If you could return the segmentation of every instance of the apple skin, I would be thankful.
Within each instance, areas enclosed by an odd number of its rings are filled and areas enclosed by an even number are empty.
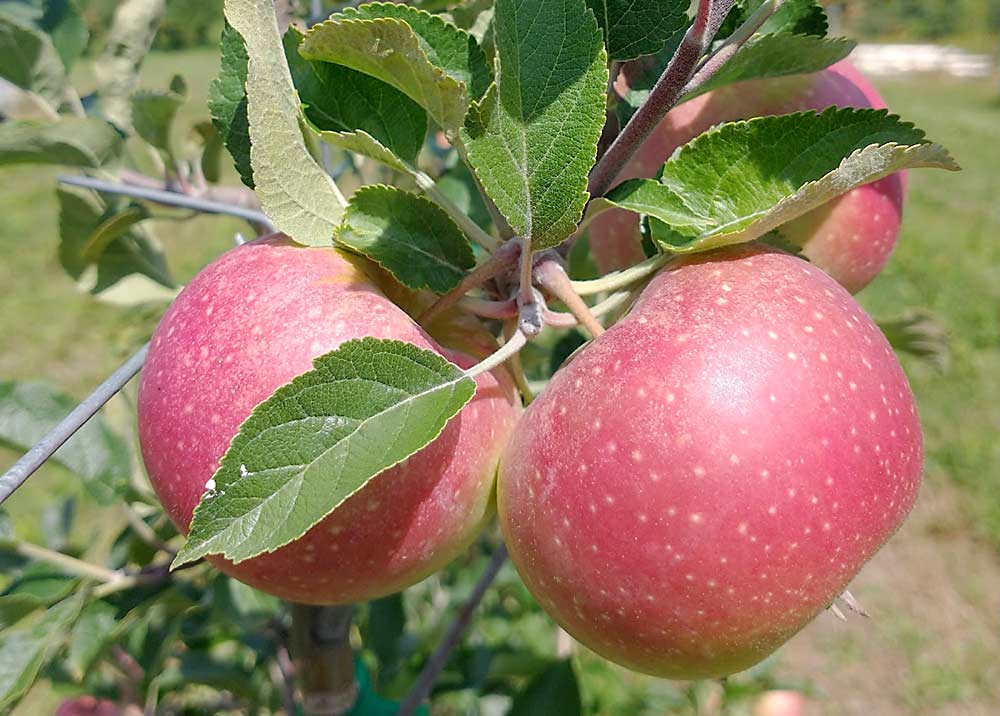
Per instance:
[[[885,101],[853,65],[845,60],[819,73],[750,81],[720,88],[676,107],[667,115],[626,168],[618,179],[653,177],[676,149],[718,124],[758,116],[779,115],[808,110],[822,110],[830,106],[886,108]],[[884,269],[899,237],[905,190],[905,173],[899,173],[853,190],[778,229],[784,239],[801,248],[804,255],[854,294],[865,287]],[[615,209],[600,216],[590,226],[591,246],[597,266],[605,272],[623,268],[643,259],[636,214]],[[627,84],[627,77],[618,81]]]
[[[904,374],[884,337],[851,296],[826,274],[799,258],[762,246],[741,246],[676,261],[650,283],[630,313],[561,369],[519,421],[501,460],[497,497],[501,524],[513,561],[532,594],[566,631],[598,654],[637,671],[673,679],[718,677],[744,670],[766,657],[828,606],[902,522],[917,497],[922,471],[922,436],[913,397]]]
[[[173,522],[186,533],[194,510],[238,428],[254,407],[291,379],[311,369],[313,360],[348,340],[367,336],[405,341],[439,353],[466,368],[477,362],[470,356],[442,349],[415,323],[381,293],[365,271],[366,262],[333,249],[303,248],[282,237],[269,237],[231,250],[203,270],[179,295],[157,328],[141,378],[138,407],[141,451],[154,489]],[[300,603],[335,604],[369,600],[404,589],[445,565],[471,542],[492,514],[492,495],[497,459],[521,408],[510,380],[501,369],[477,378],[477,394],[435,441],[399,465],[379,475],[298,540],[274,552],[235,565],[217,556],[210,559],[224,572],[263,591]]]

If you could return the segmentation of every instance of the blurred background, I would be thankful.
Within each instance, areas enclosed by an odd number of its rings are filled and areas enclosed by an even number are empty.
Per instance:
[[[1000,68],[1000,0],[860,0],[829,4],[836,31],[863,41],[856,59],[895,110],[951,150],[965,171],[958,175],[912,174],[902,239],[887,272],[858,298],[875,316],[892,317],[916,308],[929,310],[948,332],[952,359],[943,371],[906,356],[903,360],[921,407],[927,442],[927,480],[916,511],[899,534],[865,569],[851,590],[873,616],[843,623],[826,613],[747,681],[797,689],[806,698],[806,714],[994,716],[1000,712]],[[59,213],[54,192],[56,168],[5,167],[0,175],[0,306],[0,379],[42,379],[81,398],[148,338],[164,305],[119,307],[78,292],[58,263]],[[162,90],[176,73],[188,81],[188,99],[178,112],[189,120],[204,118],[207,89],[218,68],[216,43],[223,23],[219,0],[168,0],[165,19],[143,70],[143,86]],[[695,687],[685,706],[670,705],[677,688],[595,666],[581,675],[593,715],[712,712],[713,685]],[[178,282],[184,282],[211,258],[232,245],[234,232],[247,230],[237,219],[174,216],[156,227]],[[41,517],[52,504],[81,491],[76,479],[50,465],[12,499],[9,511],[21,536],[44,544],[48,538]],[[91,32],[85,58],[98,56],[117,3],[113,0],[83,0],[79,4]],[[100,536],[97,515],[78,514],[68,539],[85,545]],[[17,711],[25,716],[52,713],[52,697],[42,689]],[[74,84],[83,89],[94,86],[91,61],[76,64]],[[116,400],[108,407],[111,419],[126,427],[130,420],[126,401]],[[0,469],[11,465],[19,454],[0,446]],[[502,631],[504,623],[483,621],[472,628]]]

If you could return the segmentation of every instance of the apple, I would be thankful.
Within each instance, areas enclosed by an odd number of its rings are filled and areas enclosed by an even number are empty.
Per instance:
[[[55,716],[124,716],[127,711],[108,699],[98,699],[89,695],[75,697],[63,701],[55,712]]]
[[[805,697],[798,692],[787,690],[773,690],[764,693],[757,699],[754,707],[753,716],[803,716],[805,709]]]
[[[766,657],[827,607],[897,528],[915,501],[922,475],[922,435],[913,398],[905,376],[886,339],[846,290],[809,262],[765,246],[745,245],[675,261],[651,281],[630,313],[561,369],[517,424],[501,460],[498,488],[499,519],[513,560],[530,591],[564,629],[590,649],[631,669],[662,677],[682,679],[717,677],[744,670]]]
[[[846,60],[815,74],[757,80],[726,86],[679,105],[668,114],[618,178],[654,177],[675,150],[720,123],[760,116],[785,114],[808,110],[821,110],[831,106],[885,108],[883,99],[854,66]],[[803,254],[854,294],[868,285],[886,265],[899,236],[905,188],[905,174],[899,173],[858,188],[780,228],[781,238],[802,249]],[[605,272],[625,267],[643,259],[636,214],[615,209],[600,216],[590,225],[591,247],[598,267]],[[627,83],[627,73],[618,79],[619,90]]]
[[[466,368],[482,357],[441,347],[376,287],[366,261],[335,250],[300,247],[278,235],[233,249],[205,268],[178,296],[156,330],[141,378],[138,406],[141,449],[150,479],[165,510],[180,530],[187,531],[194,510],[242,421],[279,387],[312,368],[312,360],[351,339],[367,336],[405,341],[440,354]],[[235,565],[215,556],[210,560],[226,573],[263,591],[300,603],[335,604],[369,600],[404,589],[447,563],[469,544],[492,514],[492,492],[498,456],[520,412],[515,392],[503,369],[477,377],[477,393],[435,441],[398,466],[381,473],[300,539],[274,552]]]

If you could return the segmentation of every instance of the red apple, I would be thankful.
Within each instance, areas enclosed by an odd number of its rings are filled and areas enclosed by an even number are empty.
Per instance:
[[[156,330],[142,375],[139,396],[139,429],[143,456],[154,489],[174,523],[186,532],[194,509],[234,435],[253,408],[294,377],[311,369],[313,358],[333,350],[345,340],[368,336],[401,340],[442,354],[465,368],[476,362],[474,357],[443,349],[377,288],[361,260],[332,249],[300,248],[284,237],[272,237],[230,251],[201,272],[179,295]],[[491,495],[498,455],[519,413],[514,389],[502,369],[477,378],[477,395],[431,444],[401,464],[382,473],[300,539],[274,552],[234,565],[219,558],[211,558],[223,571],[248,584],[291,601],[319,604],[365,601],[397,591],[427,576],[455,557],[478,533],[491,512]]]
[[[502,457],[497,493],[501,523],[513,560],[529,589],[565,630],[597,653],[637,671],[677,679],[717,677],[743,670],[765,658],[830,604],[901,523],[916,498],[922,471],[922,437],[913,397],[904,374],[885,338],[852,297],[826,274],[801,259],[761,246],[741,246],[674,262],[651,282],[630,313],[561,369],[520,420]]]
[[[885,108],[884,100],[850,62],[843,61],[819,73],[751,81],[723,87],[678,106],[668,114],[626,168],[620,179],[655,176],[673,151],[719,123],[760,116],[785,114],[808,110],[821,110],[831,106]],[[780,228],[782,238],[802,248],[804,255],[853,293],[857,293],[879,274],[887,262],[899,236],[906,175],[897,174],[854,190]],[[637,215],[619,210],[600,215],[590,226],[591,246],[598,267],[605,271],[620,269],[642,259]],[[619,78],[619,87],[627,83],[627,77]]]

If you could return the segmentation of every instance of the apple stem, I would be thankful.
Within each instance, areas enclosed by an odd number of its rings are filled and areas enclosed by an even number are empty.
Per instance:
[[[473,378],[492,370],[504,363],[524,348],[527,343],[527,337],[523,331],[518,328],[504,344],[502,347],[478,364],[466,371],[465,376]]]
[[[302,695],[304,713],[308,716],[341,716],[349,712],[357,700],[358,686],[355,678],[354,655],[349,639],[354,609],[352,605],[331,607],[296,604],[292,603],[292,652]]]
[[[511,239],[503,244],[499,249],[482,264],[469,273],[455,288],[440,297],[418,317],[418,323],[426,327],[443,312],[456,305],[469,292],[479,287],[514,266],[520,256],[522,243],[520,239]]]
[[[500,247],[501,242],[484,230],[442,193],[432,178],[422,171],[414,170],[413,176],[417,184],[425,194],[450,216],[466,235],[474,242],[484,249],[492,253]]]
[[[485,595],[488,589],[499,573],[508,556],[506,545],[502,541],[494,552],[489,563],[477,582],[470,597],[452,623],[444,637],[422,670],[416,682],[400,705],[398,716],[413,716],[420,705],[430,694],[437,679],[449,660],[451,654],[457,646],[463,633],[467,628],[476,609]]]
[[[611,273],[599,279],[583,281],[571,281],[571,285],[576,293],[582,296],[592,295],[627,288],[652,276],[664,266],[672,257],[668,254],[659,254],[629,268]]]
[[[530,385],[524,370],[523,364],[520,357],[520,353],[515,353],[508,360],[506,365],[521,395],[524,406],[528,406],[533,402],[535,395]],[[518,329],[517,321],[508,319],[504,321],[503,330],[505,342],[511,340],[510,339]]]
[[[782,7],[784,0],[769,0],[764,3],[728,38],[725,43],[709,56],[683,89],[681,99],[701,87],[707,82],[731,59],[774,13]]]
[[[493,301],[465,296],[460,300],[458,305],[463,309],[477,316],[490,319],[505,319],[517,316],[517,305],[515,299],[509,299],[501,301]]]
[[[621,308],[628,306],[634,298],[636,291],[624,290],[615,293],[590,308],[590,313],[595,317],[601,317]],[[559,328],[570,328],[579,325],[579,321],[573,314],[554,311],[546,309],[545,314],[545,324]]]
[[[685,35],[673,57],[652,90],[647,100],[634,115],[591,172],[588,189],[591,197],[603,196],[628,162],[670,109],[674,107],[693,75],[700,60],[734,4],[734,0],[699,0],[697,15],[693,24]]]
[[[570,312],[579,324],[587,330],[593,338],[597,338],[605,332],[604,328],[593,314],[590,308],[573,288],[572,284],[560,260],[546,257],[535,266],[534,273],[534,278],[540,287],[566,305]]]
[[[533,268],[534,254],[531,249],[530,239],[520,238],[521,250],[519,268],[519,302],[523,305],[529,305],[534,302],[535,298],[532,290],[533,278]]]

